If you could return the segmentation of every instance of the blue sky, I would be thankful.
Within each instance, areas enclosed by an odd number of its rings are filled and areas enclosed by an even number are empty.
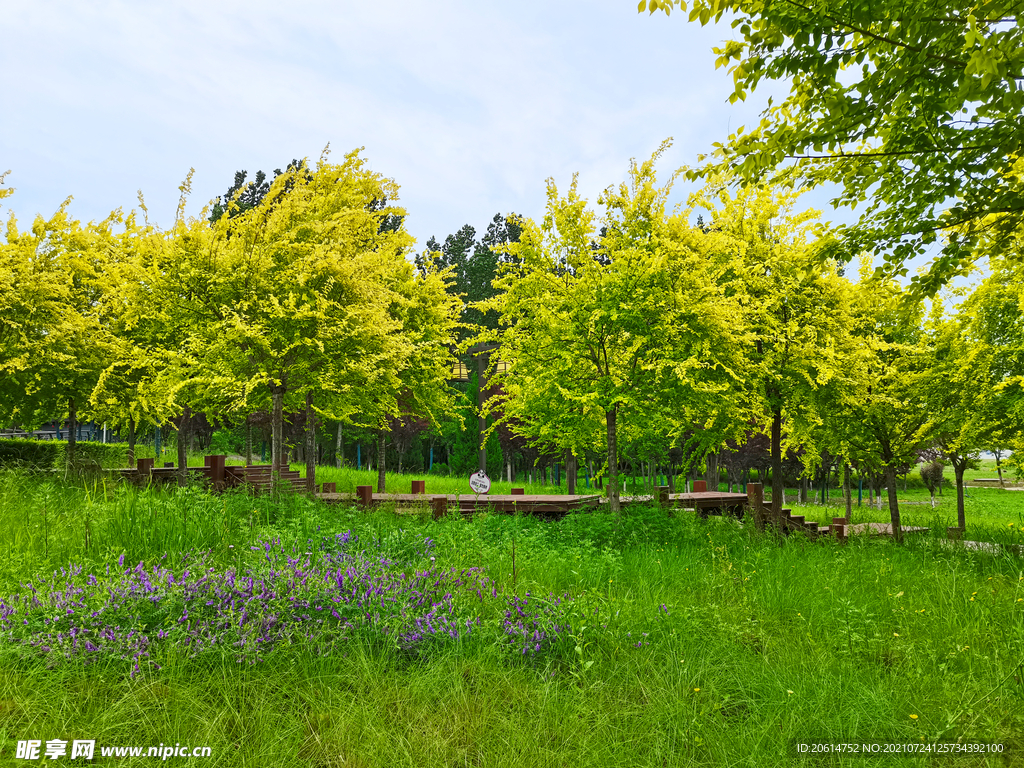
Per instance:
[[[630,157],[645,158],[668,136],[676,141],[661,166],[665,173],[691,162],[741,125],[752,125],[771,92],[766,87],[741,104],[728,105],[731,76],[714,68],[713,48],[729,36],[727,23],[702,28],[679,14],[638,15],[633,1],[474,3],[457,0],[375,2],[154,2],[6,0],[0,69],[4,74],[4,113],[0,121],[0,171],[11,169],[6,183],[18,191],[0,204],[27,225],[38,212],[48,216],[71,194],[71,213],[82,220],[101,219],[114,207],[133,208],[141,188],[154,223],[171,225],[182,179],[195,167],[190,214],[230,187],[236,169],[273,171],[297,156],[316,159],[329,142],[335,157],[362,145],[372,168],[398,181],[418,250],[432,234],[440,239],[469,222],[481,233],[496,211],[538,216],[543,212],[545,178],[552,177],[564,188],[578,171],[583,192],[593,200],[602,188],[624,179]],[[807,201],[823,207],[826,196],[817,194]]]

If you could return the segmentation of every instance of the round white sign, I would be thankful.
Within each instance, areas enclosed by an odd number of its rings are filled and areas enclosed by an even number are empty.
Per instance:
[[[488,494],[492,483],[484,471],[478,471],[471,476],[469,482],[473,491],[478,494]]]

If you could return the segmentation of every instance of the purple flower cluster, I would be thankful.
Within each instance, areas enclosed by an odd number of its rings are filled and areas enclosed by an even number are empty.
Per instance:
[[[572,600],[566,596],[541,598],[528,593],[523,597],[514,596],[506,599],[506,608],[501,626],[503,637],[508,648],[518,654],[525,656],[533,656],[552,649],[570,628],[564,616],[563,603]]]
[[[450,641],[468,635],[480,619],[466,608],[472,602],[497,593],[479,569],[404,568],[382,553],[357,550],[355,537],[345,533],[302,552],[287,548],[278,540],[260,542],[258,564],[243,570],[210,566],[207,556],[187,557],[178,572],[160,565],[125,567],[123,555],[114,573],[84,575],[78,567],[23,585],[25,591],[0,601],[0,635],[26,656],[45,656],[50,663],[79,660],[85,663],[113,657],[133,661],[132,676],[146,666],[159,667],[159,660],[169,652],[194,657],[204,654],[222,654],[240,663],[255,663],[282,646],[299,645],[324,655],[356,636],[386,641],[403,650],[422,650],[430,643]]]

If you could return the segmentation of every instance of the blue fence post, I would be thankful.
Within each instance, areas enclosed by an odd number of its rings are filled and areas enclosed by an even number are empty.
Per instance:
[[[357,442],[357,469],[361,471],[361,444]]]
[[[862,502],[863,478],[859,476],[858,481],[858,506],[861,506]]]
[[[432,468],[434,461],[434,449],[432,445],[430,448],[428,473]]]

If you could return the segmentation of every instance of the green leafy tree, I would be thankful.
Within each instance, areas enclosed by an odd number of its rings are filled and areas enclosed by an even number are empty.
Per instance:
[[[928,397],[928,409],[931,419],[929,427],[941,457],[949,461],[953,468],[957,493],[957,511],[958,527],[962,529],[966,526],[964,499],[964,475],[966,470],[978,466],[981,450],[995,426],[990,419],[992,395],[991,366],[994,361],[994,349],[982,341],[972,341],[968,335],[967,317],[959,312],[955,317],[946,315],[942,301],[935,301],[926,329],[931,338],[931,364],[923,381]]]
[[[903,537],[896,485],[897,475],[901,467],[915,465],[918,450],[929,443],[934,434],[930,418],[927,383],[933,358],[930,340],[924,330],[920,303],[908,301],[901,287],[893,281],[870,282],[866,259],[862,265],[862,290],[859,295],[860,332],[869,342],[872,354],[866,362],[865,371],[869,380],[863,397],[853,402],[848,412],[850,428],[848,439],[854,451],[866,465],[881,467],[885,479],[893,536],[899,540]]]
[[[748,186],[731,195],[720,182],[712,182],[693,202],[710,213],[710,225],[693,231],[702,242],[701,249],[722,264],[720,280],[743,308],[738,318],[746,334],[741,347],[744,376],[737,380],[742,408],[727,414],[726,425],[731,421],[734,430],[751,422],[765,426],[769,432],[772,476],[772,516],[779,518],[783,502],[784,475],[783,458],[787,448],[813,443],[823,420],[843,397],[859,389],[861,365],[866,351],[854,335],[852,286],[829,264],[822,265],[816,251],[823,246],[812,231],[817,212],[794,213],[795,193]],[[722,439],[736,435],[725,432]]]
[[[951,350],[955,359],[963,361],[956,367],[962,381],[971,383],[971,401],[963,431],[971,436],[971,443],[979,448],[996,452],[998,469],[1002,454],[1012,447],[1014,460],[1019,461],[1024,452],[1024,431],[1021,426],[1024,422],[1024,270],[1018,257],[1024,237],[1017,235],[1009,252],[1012,258],[991,262],[992,272],[977,285],[964,302],[957,316],[961,348]]]
[[[30,231],[19,231],[15,218],[11,215],[2,249],[0,318],[0,418],[30,427],[65,415],[69,422],[68,460],[74,462],[78,420],[102,370],[107,366],[112,344],[105,316],[103,275],[111,241],[111,219],[83,226],[68,215],[69,198],[49,220],[37,216]]]
[[[512,258],[506,246],[519,240],[521,230],[517,214],[503,215],[499,213],[494,216],[482,238],[476,239],[476,229],[467,224],[440,244],[433,237],[428,240],[425,253],[417,257],[416,262],[422,272],[430,259],[436,260],[438,267],[451,270],[451,290],[462,299],[464,304],[460,319],[467,327],[462,336],[472,335],[477,328],[495,329],[498,325],[497,315],[492,311],[482,311],[479,303],[495,296],[494,281],[498,274],[498,264]]]
[[[350,422],[371,417],[379,426],[398,412],[397,397],[406,388],[402,376],[413,367],[436,368],[438,356],[425,332],[418,338],[412,330],[421,315],[430,315],[420,302],[436,300],[437,276],[432,276],[418,287],[406,257],[413,242],[401,224],[405,212],[381,202],[397,198],[397,185],[369,170],[358,152],[350,152],[339,165],[322,158],[315,168],[300,167],[279,175],[258,205],[235,216],[223,216],[211,227],[201,220],[180,224],[173,240],[174,265],[166,274],[179,303],[176,312],[192,319],[189,345],[198,357],[200,374],[192,383],[198,401],[208,403],[219,397],[233,410],[247,413],[269,405],[272,411],[272,461],[275,468],[284,467],[284,412],[305,410],[307,481],[311,486],[315,475],[313,433],[317,416]],[[430,294],[427,299],[416,296],[418,288]]]
[[[729,67],[735,81],[731,101],[743,99],[763,81],[785,81],[791,93],[779,103],[770,103],[754,130],[739,130],[715,150],[715,160],[696,174],[730,168],[745,181],[801,179],[806,185],[840,184],[834,204],[853,207],[865,203],[858,223],[839,230],[849,256],[865,250],[886,254],[888,273],[907,275],[904,264],[942,236],[942,252],[927,273],[911,277],[911,293],[931,292],[973,262],[980,237],[1004,240],[1020,229],[1024,216],[1024,172],[1019,151],[1024,142],[1024,35],[1020,26],[1024,8],[1018,0],[900,0],[802,1],[724,0],[641,0],[639,10],[689,10],[689,19],[705,25],[730,13],[736,37],[715,50],[718,66]]]
[[[619,511],[618,442],[620,422],[659,420],[668,431],[676,424],[670,413],[684,414],[686,420],[709,405],[711,391],[720,392],[729,370],[722,362],[728,353],[726,307],[709,274],[707,262],[684,244],[690,227],[682,217],[665,217],[665,204],[670,185],[658,188],[653,165],[665,146],[649,161],[631,164],[629,182],[607,189],[598,201],[604,208],[605,234],[594,249],[598,237],[596,216],[577,192],[575,177],[566,195],[561,197],[553,181],[548,181],[547,210],[542,226],[523,218],[520,241],[506,246],[512,259],[495,284],[500,293],[479,306],[499,313],[501,327],[477,338],[500,345],[495,356],[509,366],[494,376],[505,392],[493,402],[537,439],[539,431],[556,423],[558,428],[540,438],[562,450],[580,451],[594,443],[593,425],[603,420],[610,507]]]

